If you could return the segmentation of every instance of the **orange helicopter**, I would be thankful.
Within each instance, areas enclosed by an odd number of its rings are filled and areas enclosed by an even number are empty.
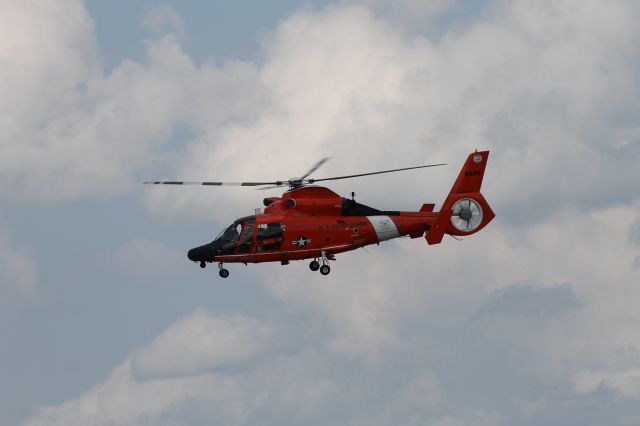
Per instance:
[[[441,243],[444,235],[463,236],[474,234],[486,226],[495,216],[480,190],[490,151],[475,152],[469,155],[440,211],[434,211],[435,203],[425,204],[417,211],[382,211],[356,202],[352,193],[352,199],[344,198],[325,187],[313,185],[318,182],[343,179],[445,165],[434,164],[343,176],[318,179],[308,177],[329,159],[322,159],[300,178],[269,182],[201,182],[163,181],[143,182],[147,184],[262,187],[257,189],[269,189],[286,185],[289,189],[280,197],[270,197],[263,200],[265,207],[263,213],[257,208],[255,214],[238,219],[220,233],[212,242],[189,250],[188,258],[205,268],[207,263],[217,262],[220,276],[227,279],[229,271],[223,267],[224,263],[247,263],[280,262],[283,266],[294,260],[312,259],[309,266],[312,271],[319,270],[322,275],[328,275],[330,271],[329,261],[334,261],[337,254],[403,236],[418,238],[424,236],[429,245]]]

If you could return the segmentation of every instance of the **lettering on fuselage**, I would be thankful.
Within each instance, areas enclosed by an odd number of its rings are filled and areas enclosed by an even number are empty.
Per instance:
[[[465,173],[465,177],[474,176],[479,176],[483,173],[480,171],[466,171]]]
[[[324,231],[328,230],[347,229],[357,228],[368,225],[366,221],[359,221],[361,222],[341,223],[341,222],[333,224],[321,224],[319,225],[319,229]]]

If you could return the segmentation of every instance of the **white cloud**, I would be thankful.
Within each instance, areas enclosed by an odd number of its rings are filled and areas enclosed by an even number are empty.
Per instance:
[[[38,265],[33,255],[23,248],[16,245],[12,237],[0,222],[0,306],[13,303],[17,300],[31,300],[37,295],[38,269]]]
[[[161,36],[167,33],[174,33],[180,40],[184,40],[187,38],[187,34],[184,23],[173,7],[165,4],[154,8],[144,16],[142,24],[149,31],[157,36]]]
[[[622,371],[606,372],[594,372],[587,370],[583,371],[575,376],[574,384],[577,391],[587,393],[596,390],[599,386],[603,385],[611,388],[619,392],[624,395],[636,398],[640,398],[640,368],[630,368]]]
[[[461,241],[445,240],[441,246],[428,247],[423,240],[401,240],[391,249],[371,248],[371,254],[357,253],[344,255],[334,264],[330,279],[314,275],[302,266],[269,278],[267,286],[272,295],[302,314],[318,315],[325,319],[331,335],[327,348],[330,352],[367,359],[385,359],[397,347],[406,344],[407,331],[415,327],[452,327],[470,321],[468,326],[485,336],[519,348],[528,363],[519,370],[528,374],[568,375],[570,382],[587,367],[597,372],[638,366],[638,359],[628,359],[620,365],[612,363],[618,352],[630,348],[640,349],[640,341],[636,332],[637,320],[635,301],[640,295],[634,263],[640,251],[627,237],[629,227],[637,216],[637,204],[627,207],[616,207],[581,215],[574,211],[560,214],[545,224],[524,228],[496,223],[481,234]],[[529,291],[507,292],[501,290],[526,281]],[[493,294],[510,296],[493,298]]]
[[[105,381],[77,399],[42,411],[28,424],[137,424],[148,418],[158,424],[170,424],[170,420],[187,421],[195,417],[219,419],[227,424],[252,424],[261,417],[267,425],[292,416],[306,423],[327,421],[333,409],[344,424],[382,424],[401,419],[409,424],[419,418],[435,425],[505,424],[562,407],[561,402],[498,389],[505,381],[536,386],[569,382],[578,397],[594,392],[602,384],[626,398],[637,398],[638,341],[635,303],[640,291],[635,284],[633,260],[640,250],[627,240],[627,232],[636,208],[618,207],[580,217],[562,214],[546,225],[520,229],[497,225],[487,234],[430,249],[422,240],[401,241],[395,250],[373,249],[370,255],[352,256],[335,264],[330,279],[309,272],[304,265],[290,265],[286,282],[271,281],[266,288],[298,315],[265,325],[252,318],[241,316],[214,316],[201,309],[172,325],[148,346],[134,353]],[[478,365],[487,370],[463,379],[470,395],[456,389],[455,371],[436,367],[449,362],[457,367]],[[487,357],[510,353],[515,366],[488,363]],[[541,289],[552,275],[572,283]],[[527,281],[528,291],[500,291],[513,283]],[[366,407],[382,404],[382,416],[370,416]],[[563,293],[563,300],[550,307],[544,298]],[[475,401],[481,388],[492,409]],[[505,410],[503,396],[520,409],[515,413]],[[607,246],[606,253],[578,248]],[[371,268],[367,263],[384,261],[387,267]],[[318,324],[325,324],[328,335],[318,334]],[[362,272],[371,269],[372,276],[363,278]],[[569,418],[576,418],[579,412],[569,411]],[[485,382],[485,376],[497,382]]]
[[[217,399],[226,399],[223,394],[232,394],[234,390],[227,381],[212,374],[202,376],[195,378],[183,378],[155,381],[136,381],[132,375],[130,362],[128,361],[115,369],[107,380],[77,400],[66,402],[60,406],[42,409],[39,414],[27,422],[28,425],[67,425],[71,426],[88,424],[97,425],[132,425],[139,424],[147,419],[154,419],[169,407],[192,397],[203,398],[203,391],[210,390],[207,398],[211,404]],[[231,424],[237,424],[237,417],[241,418],[244,404],[240,401],[235,405],[229,400],[227,405],[217,404],[220,409],[219,418]]]
[[[433,161],[449,161],[449,169],[335,183],[334,188],[344,193],[354,188],[374,205],[415,207],[429,194],[437,203],[444,197],[465,155],[475,147],[493,149],[486,191],[507,220],[520,223],[542,221],[549,213],[563,206],[600,206],[637,197],[638,143],[632,136],[637,124],[630,118],[639,109],[634,58],[638,33],[631,19],[636,5],[622,1],[605,10],[587,3],[513,2],[499,5],[480,19],[435,41],[415,35],[411,36],[360,7],[331,7],[326,10],[299,12],[283,22],[265,41],[264,61],[256,69],[265,98],[258,113],[252,108],[248,119],[203,126],[190,155],[175,173],[190,179],[216,178],[232,180],[285,178],[297,175],[319,158],[333,154],[333,160],[318,173],[318,177]],[[225,207],[201,189],[174,191],[161,188],[150,197],[154,211],[222,216],[232,204],[235,215],[243,215],[259,204],[260,194],[233,189],[225,190]],[[607,119],[619,114],[620,120]]]
[[[498,219],[484,232],[459,244],[449,240],[441,247],[425,247],[423,241],[390,243],[394,249],[369,256],[358,254],[340,256],[350,264],[341,272],[343,261],[337,262],[331,279],[313,286],[301,286],[308,271],[270,278],[268,286],[273,295],[302,312],[310,311],[327,319],[334,336],[328,343],[331,351],[352,356],[379,356],[397,343],[401,329],[423,315],[440,324],[454,324],[476,310],[490,292],[515,282],[571,283],[584,307],[567,322],[549,320],[556,326],[522,335],[515,329],[500,329],[538,358],[533,369],[558,370],[562,359],[582,360],[581,366],[606,357],[624,344],[640,345],[633,337],[633,304],[628,303],[637,251],[625,239],[635,210],[624,206],[598,210],[604,201],[625,204],[639,196],[631,186],[639,178],[633,155],[623,155],[612,141],[595,139],[591,134],[628,133],[628,123],[605,120],[600,117],[626,107],[632,110],[638,106],[634,92],[633,43],[639,34],[628,18],[629,3],[619,3],[603,12],[588,5],[514,2],[496,9],[488,18],[434,43],[426,39],[405,37],[402,32],[359,8],[331,8],[321,12],[302,12],[285,21],[268,40],[267,59],[260,70],[272,104],[255,122],[227,126],[214,146],[203,141],[197,155],[185,167],[185,172],[195,177],[211,169],[244,172],[243,164],[258,164],[265,176],[281,176],[279,159],[269,153],[283,152],[298,168],[327,153],[340,153],[324,172],[383,167],[395,158],[459,158],[475,145],[494,149],[484,190],[497,207]],[[385,190],[384,184],[369,195],[374,204],[386,203],[388,207],[416,197],[416,188],[407,185]],[[185,191],[175,205],[217,212],[221,208]],[[444,195],[452,181],[436,175],[434,182]],[[589,337],[594,328],[607,338]],[[176,195],[163,195],[163,204]],[[357,186],[368,188],[365,179]]]
[[[146,63],[125,60],[105,76],[100,67],[92,22],[81,2],[50,2],[46,5],[26,1],[4,4],[0,29],[0,92],[0,109],[3,118],[0,122],[0,175],[3,196],[38,202],[88,196],[103,198],[130,191],[141,183],[133,177],[152,165],[163,166],[168,154],[155,153],[157,148],[167,141],[174,127],[181,123],[198,131],[203,121],[213,125],[233,119],[240,108],[245,118],[259,103],[260,89],[251,64],[230,62],[219,66],[207,63],[197,67],[180,47],[172,34],[162,35],[147,43]]]
[[[487,230],[460,243],[446,239],[441,246],[427,247],[424,240],[400,240],[363,252],[341,255],[328,278],[311,274],[304,266],[266,277],[266,289],[301,321],[264,330],[254,318],[215,317],[201,311],[169,328],[152,344],[129,357],[106,381],[75,400],[42,410],[31,424],[94,424],[179,423],[197,412],[226,424],[248,424],[257,417],[276,424],[293,412],[301,422],[324,421],[329,406],[353,424],[419,422],[421,401],[432,412],[432,425],[505,424],[513,404],[559,407],[563,403],[495,388],[480,402],[449,383],[458,370],[435,371],[444,362],[478,366],[508,382],[568,381],[577,395],[591,395],[602,383],[624,398],[637,397],[637,358],[615,355],[640,348],[637,332],[637,261],[640,249],[628,237],[638,219],[638,112],[636,3],[623,1],[603,7],[596,2],[569,1],[501,2],[476,21],[434,40],[411,35],[360,7],[332,7],[295,13],[264,40],[263,62],[196,65],[171,35],[149,41],[146,62],[125,61],[106,77],[95,71],[92,47],[62,49],[83,64],[66,73],[36,119],[16,114],[17,125],[2,123],[10,132],[34,135],[35,145],[3,144],[19,161],[4,169],[4,179],[17,180],[27,195],[68,196],[125,189],[133,173],[173,161],[170,178],[235,180],[291,177],[326,155],[334,156],[321,175],[405,165],[407,161],[450,160],[449,172],[357,181],[361,201],[385,208],[417,208],[427,195],[444,198],[465,154],[475,147],[493,149],[484,189],[498,216]],[[156,214],[194,214],[223,221],[250,211],[262,194],[224,189],[224,203],[200,189],[153,188],[147,203]],[[482,316],[499,290],[525,281],[534,286],[566,285],[579,304],[513,313],[507,308]],[[301,334],[316,326],[329,332],[308,347],[271,354],[271,335]],[[161,145],[176,122],[186,123],[196,135],[183,156],[162,153]],[[68,25],[74,36],[56,43],[67,46],[78,35],[93,36],[82,13],[78,25]],[[515,358],[512,372],[489,364],[494,354]],[[355,183],[335,185],[343,193]],[[52,108],[62,98],[64,109]],[[394,365],[396,355],[406,364]],[[378,375],[383,384],[370,381]]]
[[[264,326],[255,320],[240,315],[219,318],[213,317],[203,310],[198,310],[165,331],[146,348],[135,355],[133,364],[136,373],[144,377],[167,376],[182,376],[196,374],[222,366],[243,363],[262,352],[268,347],[271,331],[268,326]]]
[[[408,382],[404,390],[405,394],[401,399],[410,402],[419,406],[437,406],[443,399],[441,386],[436,377],[431,372],[427,371],[419,374]]]
[[[170,327],[146,348],[130,357],[121,365],[116,368],[105,382],[96,386],[86,394],[76,400],[67,402],[58,407],[46,408],[26,424],[35,425],[109,425],[113,424],[124,425],[138,424],[146,419],[156,418],[177,404],[193,399],[204,399],[215,406],[218,418],[228,424],[240,424],[250,406],[241,398],[234,399],[241,390],[242,380],[236,381],[232,375],[217,370],[221,367],[237,364],[266,349],[269,342],[269,329],[255,320],[237,315],[228,317],[214,317],[204,310],[198,310]]]
[[[0,144],[5,193],[32,200],[85,196],[107,196],[131,190],[142,172],[170,178],[243,180],[293,177],[318,159],[332,153],[334,160],[322,171],[322,175],[406,165],[410,162],[450,161],[452,170],[362,180],[335,184],[344,193],[355,186],[373,203],[417,205],[425,192],[440,201],[465,154],[475,147],[492,148],[492,175],[510,178],[488,180],[490,194],[514,221],[540,220],[548,213],[540,204],[589,206],[636,196],[638,145],[632,111],[638,111],[635,58],[638,35],[632,17],[637,7],[634,2],[618,2],[604,8],[590,2],[502,3],[478,19],[435,40],[409,34],[360,7],[330,7],[325,10],[300,12],[283,21],[264,41],[264,59],[261,63],[237,62],[195,64],[172,35],[159,35],[148,43],[146,62],[125,61],[106,76],[100,69],[91,19],[78,2],[42,9],[29,2],[16,3],[4,15],[11,25],[3,26],[2,44],[4,95],[0,108],[5,116]],[[208,189],[163,188],[150,191],[150,206],[159,212],[211,218],[229,212]],[[185,155],[164,152],[160,149],[180,122],[195,134]],[[238,216],[259,204],[260,193],[228,189],[224,195]],[[156,15],[176,21],[175,11],[161,7]],[[431,182],[409,191],[408,179]],[[434,13],[450,6],[439,1]],[[41,65],[33,68],[31,56]],[[22,34],[35,26],[41,30]]]
[[[328,278],[311,272],[303,265],[290,265],[284,283],[282,274],[269,280],[266,288],[295,315],[265,326],[250,317],[216,316],[200,310],[171,326],[149,345],[133,354],[104,382],[75,400],[43,409],[28,425],[79,424],[137,424],[148,418],[156,424],[212,418],[228,424],[279,423],[284,416],[312,424],[332,421],[334,412],[343,424],[387,424],[394,420],[410,424],[420,419],[434,425],[507,424],[552,410],[568,410],[568,418],[582,418],[580,396],[592,394],[602,384],[626,398],[637,398],[638,341],[635,300],[640,296],[632,263],[640,250],[627,238],[637,207],[616,207],[583,215],[561,214],[547,223],[524,229],[498,223],[480,236],[431,248],[422,240],[403,240],[392,250],[384,246],[367,254],[341,257]],[[499,388],[513,381],[517,388],[569,382],[576,393],[572,412],[559,401]],[[546,304],[545,297],[562,291],[564,304],[535,307],[531,303]],[[499,291],[515,282],[528,282],[530,292]],[[552,279],[573,283],[539,289]],[[489,359],[507,354],[514,366]],[[464,392],[458,389],[456,374],[463,374]],[[371,406],[381,406],[379,416],[368,412]],[[531,290],[542,296],[531,301]],[[511,308],[501,308],[499,303],[510,303]],[[607,247],[596,252],[588,247]],[[473,366],[480,370],[468,375]],[[326,327],[327,335],[316,327]],[[477,392],[484,395],[479,404]]]
[[[266,326],[251,318],[239,316],[214,316],[203,310],[198,310],[169,327],[153,342],[115,368],[108,378],[78,398],[59,405],[41,409],[25,424],[30,425],[135,425],[150,422],[160,425],[214,423],[234,425],[251,424],[282,424],[282,419],[307,424],[322,424],[383,425],[402,418],[414,423],[417,419],[431,417],[429,411],[441,406],[442,392],[436,376],[424,369],[415,374],[379,372],[376,365],[342,364],[343,360],[335,359],[313,348],[287,344],[272,345],[277,341],[284,342],[290,332],[297,332],[298,324],[284,323]],[[363,408],[372,404],[382,406],[378,413]],[[344,370],[342,374],[334,374],[339,369]],[[142,369],[151,374],[140,374]]]
[[[69,160],[69,156],[82,155],[83,145],[77,146],[67,142],[67,148],[46,138],[51,133],[65,133],[69,129],[61,125],[67,116],[77,114],[75,107],[78,87],[98,72],[95,45],[91,22],[79,0],[68,2],[49,2],[45,5],[34,1],[16,2],[3,2],[0,30],[0,61],[2,65],[0,73],[0,109],[3,118],[0,122],[0,176],[3,182],[3,193],[10,192],[22,186],[23,182],[32,178],[47,180],[54,177],[50,173],[64,168]],[[75,169],[78,165],[73,163],[71,169]]]
[[[203,310],[198,310],[170,327],[148,346],[130,357],[113,371],[109,378],[79,398],[54,407],[45,408],[28,421],[27,425],[132,425],[151,421],[155,424],[172,424],[172,416],[178,415],[178,422],[193,424],[202,415],[202,421],[226,424],[247,424],[248,419],[268,419],[285,411],[289,413],[288,418],[313,418],[324,410],[326,399],[339,400],[344,397],[332,380],[322,375],[324,361],[311,351],[304,350],[294,353],[283,352],[254,361],[250,358],[268,350],[272,341],[270,328],[251,318],[239,316],[213,316]],[[183,407],[187,408],[188,413],[180,413]]]

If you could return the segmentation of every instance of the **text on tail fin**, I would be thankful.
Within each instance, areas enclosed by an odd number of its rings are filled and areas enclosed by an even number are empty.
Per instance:
[[[484,174],[489,155],[489,151],[477,151],[469,155],[460,173],[451,190],[451,194],[462,193],[479,192],[481,187]]]

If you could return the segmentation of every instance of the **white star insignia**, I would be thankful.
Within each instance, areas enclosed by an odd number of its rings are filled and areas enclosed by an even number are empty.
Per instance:
[[[302,236],[295,240],[294,239],[293,244],[299,247],[303,247],[307,244],[311,242],[311,240],[310,239],[306,239]]]

